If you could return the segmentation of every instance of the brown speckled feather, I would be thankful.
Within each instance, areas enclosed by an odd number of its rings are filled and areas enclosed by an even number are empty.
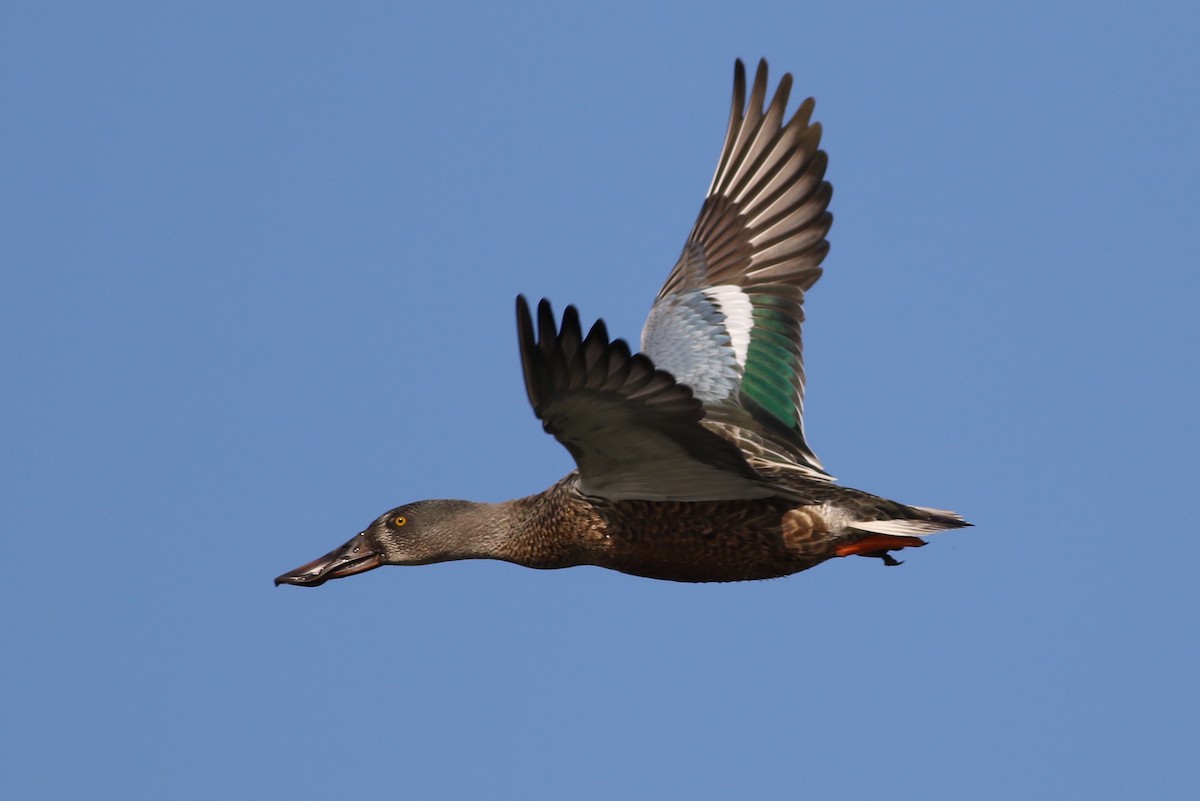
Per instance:
[[[850,509],[861,517],[932,520],[936,514],[856,490],[783,473],[778,478],[806,481],[810,502],[802,503],[779,497],[748,501],[654,502],[635,500],[609,501],[586,496],[580,491],[577,475],[572,473],[543,493],[512,502],[512,536],[506,540],[509,550],[500,558],[533,567],[554,568],[576,565],[595,565],[642,577],[688,582],[718,582],[781,577],[802,571],[839,555],[839,548],[856,543],[871,535],[838,523],[838,514]],[[896,547],[911,547],[921,542],[896,542]],[[962,520],[940,521],[963,526]]]

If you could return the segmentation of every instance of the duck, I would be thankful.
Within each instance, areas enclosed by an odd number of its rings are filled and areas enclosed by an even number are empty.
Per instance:
[[[731,112],[718,164],[694,226],[649,313],[638,352],[609,334],[602,319],[585,329],[574,305],[558,316],[544,298],[534,310],[522,295],[516,299],[517,337],[525,388],[536,418],[572,455],[576,468],[543,492],[497,504],[451,499],[420,500],[387,510],[342,546],[275,579],[273,583],[312,587],[387,565],[413,566],[464,559],[495,559],[539,569],[595,566],[645,578],[685,582],[728,582],[785,577],[839,557],[862,556],[900,565],[892,553],[923,546],[927,535],[971,525],[953,511],[901,503],[835,483],[809,446],[803,423],[805,384],[801,332],[805,296],[821,276],[832,220],[821,124],[812,120],[814,99],[805,99],[789,118],[786,114],[793,78],[785,73],[768,101],[768,62],[760,60],[747,98],[746,68],[740,59],[735,62]]]

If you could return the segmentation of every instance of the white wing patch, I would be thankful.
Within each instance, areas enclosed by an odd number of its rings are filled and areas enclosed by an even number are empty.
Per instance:
[[[739,286],[727,284],[702,289],[703,294],[714,303],[725,316],[724,324],[738,364],[743,367],[746,363],[750,341],[751,330],[753,326],[753,307],[749,297]]]

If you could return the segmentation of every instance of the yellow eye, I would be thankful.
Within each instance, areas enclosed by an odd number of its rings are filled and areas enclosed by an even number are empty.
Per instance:
[[[405,516],[397,516],[393,518],[392,523],[396,528],[402,527],[406,525],[408,521]]]

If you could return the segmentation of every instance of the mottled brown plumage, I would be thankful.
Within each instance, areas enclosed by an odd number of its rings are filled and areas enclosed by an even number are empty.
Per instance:
[[[741,61],[736,64],[733,107],[718,167],[695,226],[651,311],[636,355],[623,340],[610,338],[601,320],[585,334],[577,310],[567,306],[560,323],[545,300],[535,313],[518,297],[518,338],[527,396],[544,428],[567,448],[579,468],[542,493],[496,504],[451,500],[421,501],[391,509],[339,549],[275,579],[279,583],[313,586],[385,564],[412,565],[472,558],[498,559],[540,569],[593,565],[651,578],[696,582],[762,579],[794,574],[836,556],[865,555],[897,564],[888,551],[925,544],[920,536],[969,524],[953,512],[910,506],[835,484],[809,447],[802,424],[804,380],[800,338],[805,294],[817,282],[828,246],[830,184],[823,179],[828,158],[819,149],[821,126],[811,122],[811,98],[785,122],[791,76],[786,74],[768,102],[766,62],[760,62],[748,100]]]
[[[511,551],[504,559],[535,567],[561,567],[590,564],[650,578],[695,582],[732,581],[781,577],[805,570],[838,555],[839,550],[871,536],[857,531],[841,531],[828,519],[830,508],[856,508],[864,515],[910,515],[923,519],[937,519],[935,514],[912,512],[911,508],[867,493],[830,484],[808,488],[812,502],[801,505],[782,497],[748,500],[678,502],[630,500],[606,501],[581,495],[574,472],[545,492],[514,502],[518,521],[507,538]],[[922,544],[896,538],[896,547]],[[563,546],[570,544],[552,555],[547,543]],[[562,534],[572,532],[569,540]]]

